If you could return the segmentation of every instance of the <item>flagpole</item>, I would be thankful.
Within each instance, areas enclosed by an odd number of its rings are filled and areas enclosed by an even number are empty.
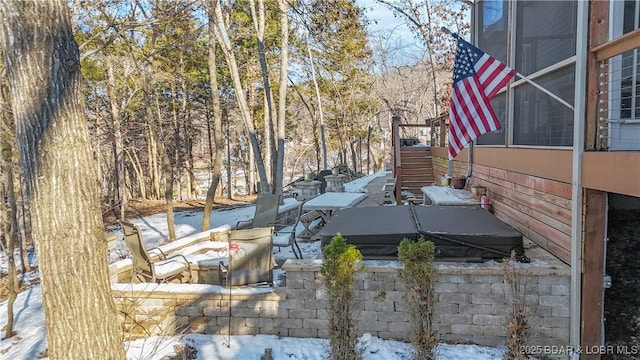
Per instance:
[[[516,72],[516,75],[524,80],[528,83],[551,97],[572,110],[573,111],[575,110],[573,106],[565,101],[561,98],[535,82],[531,80],[530,80],[526,77],[518,72]]]

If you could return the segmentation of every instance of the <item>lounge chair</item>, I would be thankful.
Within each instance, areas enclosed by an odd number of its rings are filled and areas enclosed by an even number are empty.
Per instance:
[[[304,213],[303,209],[304,201],[299,206],[298,214],[297,214],[295,223],[291,226],[286,227],[282,229],[275,231],[273,237],[273,246],[278,248],[279,250],[284,247],[291,247],[295,257],[298,259],[303,259],[302,253],[296,240],[296,229],[301,219],[302,214]]]
[[[232,230],[229,234],[229,244],[238,249],[236,252],[229,251],[229,263],[219,262],[219,278],[223,286],[236,286],[265,283],[271,285],[273,284],[273,227],[261,227],[259,228]]]
[[[118,221],[121,227],[123,232],[125,242],[132,253],[132,281],[166,283],[177,279],[182,280],[186,272],[188,278],[187,282],[191,281],[191,266],[184,255],[179,254],[168,256],[159,248],[155,247],[147,250],[144,245],[140,230],[138,226],[129,222],[123,221]]]
[[[258,195],[255,205],[255,212],[253,218],[249,220],[239,221],[236,224],[236,229],[243,228],[250,228],[274,226],[278,215],[278,211],[282,198],[280,194],[273,194],[267,193]]]

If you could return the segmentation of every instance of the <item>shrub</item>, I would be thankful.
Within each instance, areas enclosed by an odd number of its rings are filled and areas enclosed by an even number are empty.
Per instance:
[[[526,275],[519,272],[513,265],[517,263],[515,252],[512,252],[511,257],[503,259],[502,265],[505,281],[508,287],[508,297],[510,301],[510,313],[508,317],[506,326],[507,332],[506,344],[507,348],[504,354],[504,360],[526,360],[528,356],[521,351],[527,342],[530,333],[530,325],[528,325],[527,320],[531,313],[530,309],[525,306],[525,301],[526,287],[525,285]]]
[[[434,309],[434,289],[436,272],[433,263],[435,256],[435,244],[422,238],[417,242],[407,239],[402,240],[398,249],[399,260],[405,267],[399,271],[399,276],[405,286],[405,298],[409,312],[412,326],[411,340],[418,359],[434,359],[433,350],[436,344],[436,336],[433,325]]]
[[[352,312],[354,292],[353,287],[355,273],[364,269],[361,252],[354,245],[347,245],[342,235],[338,233],[327,246],[323,248],[324,261],[320,271],[324,278],[325,288],[327,293],[329,318],[328,333],[332,359],[349,360],[359,359],[360,355],[356,349],[357,342],[356,323]]]

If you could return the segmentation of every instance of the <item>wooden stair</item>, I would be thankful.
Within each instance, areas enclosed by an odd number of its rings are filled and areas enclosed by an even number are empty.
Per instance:
[[[423,194],[420,187],[431,185],[435,182],[435,178],[431,153],[431,148],[427,146],[405,146],[400,147],[401,167],[401,185],[404,193],[410,192],[414,197],[408,196],[402,198],[417,203],[422,203]]]

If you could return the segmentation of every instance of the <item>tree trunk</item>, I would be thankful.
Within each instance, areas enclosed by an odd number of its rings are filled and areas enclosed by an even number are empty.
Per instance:
[[[81,358],[102,359],[125,359],[125,353],[118,329],[117,310],[111,295],[106,254],[107,246],[100,209],[97,170],[93,156],[85,112],[84,97],[82,90],[78,47],[73,37],[67,1],[0,1],[0,21],[2,45],[9,80],[18,143],[21,151],[20,159],[24,172],[24,181],[32,207],[32,232],[38,255],[49,351],[49,357],[53,359]]]
[[[179,145],[179,141],[177,113],[175,100],[176,98],[176,90],[172,85],[171,89],[172,103],[172,114],[173,134],[172,139],[174,142],[174,147],[172,155],[168,153],[168,147],[164,146],[163,157],[163,163],[165,178],[165,196],[167,215],[168,236],[170,241],[176,240],[174,220],[174,210],[175,204],[173,199],[174,193],[174,187],[176,180],[176,170],[178,161]],[[158,111],[158,122],[160,122],[161,117],[161,113]]]
[[[127,199],[125,191],[124,158],[124,151],[123,140],[121,130],[121,126],[120,109],[118,103],[116,88],[116,82],[112,59],[108,59],[107,70],[108,79],[107,84],[107,88],[109,100],[112,119],[113,132],[114,136],[113,139],[115,168],[115,180],[116,184],[115,189],[115,203],[119,204],[120,212],[120,219],[124,219]]]
[[[17,240],[17,229],[18,225],[17,218],[17,209],[14,188],[13,167],[12,152],[11,144],[6,143],[2,145],[2,172],[6,173],[7,179],[7,202],[9,206],[8,221],[9,232],[5,232],[7,243],[8,282],[7,321],[5,329],[5,338],[9,338],[14,336],[13,325],[14,315],[13,306],[16,299],[19,286],[16,272],[15,259],[15,251]]]
[[[276,194],[282,194],[283,190],[285,151],[286,119],[286,107],[288,76],[288,58],[289,36],[289,26],[287,12],[287,2],[284,0],[278,0],[278,8],[280,13],[281,41],[280,77],[279,86],[279,98],[277,122],[277,133],[278,137],[277,144],[276,175],[274,186]]]
[[[261,193],[270,193],[271,189],[269,183],[269,179],[267,175],[258,140],[255,128],[247,101],[245,97],[245,92],[240,79],[240,73],[235,55],[227,32],[221,7],[219,1],[214,1],[215,24],[214,31],[217,40],[220,45],[228,66],[229,72],[236,95],[236,99],[245,127],[249,134],[249,140],[254,152],[255,160],[255,164],[257,168],[261,186]]]
[[[26,209],[24,195],[23,197],[21,191],[21,204],[20,217],[22,220],[22,226],[19,226],[20,231],[20,235],[19,239],[20,243],[20,253],[22,261],[22,268],[21,266],[22,273],[30,272],[31,268],[29,260],[27,245],[26,228]]]
[[[161,177],[158,162],[160,155],[158,130],[157,129],[154,122],[153,106],[149,86],[149,81],[148,74],[145,72],[145,81],[143,85],[143,89],[146,111],[146,119],[148,132],[147,136],[149,153],[148,158],[149,158],[148,163],[149,173],[151,180],[150,189],[151,193],[148,195],[154,200],[160,199],[160,185]]]
[[[136,152],[132,152],[128,150],[125,153],[127,158],[131,165],[135,174],[135,177],[138,181],[138,190],[144,199],[146,191],[145,179],[145,175],[143,172],[142,165],[140,164],[140,160]],[[133,186],[132,189],[133,191]]]
[[[209,29],[209,46],[208,63],[210,78],[210,86],[212,90],[212,96],[213,130],[215,153],[211,166],[211,181],[208,188],[206,200],[204,208],[203,221],[201,230],[204,231],[210,228],[210,219],[215,197],[216,188],[220,182],[223,163],[223,156],[225,148],[222,124],[222,111],[217,89],[218,87],[216,57],[216,41],[214,32],[214,13],[210,3],[208,3]],[[228,177],[230,180],[230,173]]]
[[[264,0],[258,0],[258,6],[256,10],[255,0],[250,0],[249,2],[253,22],[257,40],[259,61],[263,83],[263,92],[265,104],[264,119],[264,130],[265,134],[264,141],[265,149],[266,173],[271,175],[269,179],[275,184],[276,173],[277,171],[274,155],[277,157],[277,152],[274,127],[276,116],[275,106],[274,106],[268,66],[267,65],[264,40],[265,30],[265,19],[266,15],[265,11]]]

